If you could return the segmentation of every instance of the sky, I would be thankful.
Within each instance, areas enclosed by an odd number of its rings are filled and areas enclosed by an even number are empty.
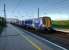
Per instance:
[[[4,10],[3,12],[4,8],[4,2],[6,6],[6,12],[7,18],[11,18],[24,19],[22,20],[26,19],[29,19],[35,17],[33,18],[38,18],[38,7],[39,9],[39,15],[40,17],[47,16],[51,17],[52,20],[69,20],[69,0],[0,0],[0,16],[4,16]]]

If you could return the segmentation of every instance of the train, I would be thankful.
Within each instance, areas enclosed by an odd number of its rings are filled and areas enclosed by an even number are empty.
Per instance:
[[[43,30],[41,31],[45,30],[43,31],[49,31],[53,30],[52,27],[52,21],[50,17],[44,16],[43,17],[31,19],[19,21],[15,22],[16,25],[27,28],[32,29],[39,30]]]

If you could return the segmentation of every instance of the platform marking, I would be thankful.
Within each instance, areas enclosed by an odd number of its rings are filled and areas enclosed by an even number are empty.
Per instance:
[[[69,50],[65,48],[54,43],[48,40],[38,36],[34,35],[36,37],[43,40],[44,41],[46,41],[55,46],[64,50]],[[23,29],[24,31],[32,34],[32,33]]]
[[[31,46],[33,46],[38,50],[42,50],[40,47],[27,37],[25,35],[21,34],[20,33],[18,30],[17,31],[15,27],[14,30],[24,38],[31,44],[33,45]],[[23,33],[24,33],[24,32],[23,31]]]

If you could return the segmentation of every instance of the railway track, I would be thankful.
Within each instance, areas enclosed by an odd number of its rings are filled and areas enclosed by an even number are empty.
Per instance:
[[[36,31],[28,29],[24,29],[26,30],[34,33],[35,34],[37,34],[37,35],[47,39],[52,42],[57,44],[58,45],[59,45],[68,49],[69,49],[69,33],[62,32],[58,31],[56,31],[53,33],[46,33],[42,32],[44,33]],[[38,33],[39,33],[40,34],[38,34]]]

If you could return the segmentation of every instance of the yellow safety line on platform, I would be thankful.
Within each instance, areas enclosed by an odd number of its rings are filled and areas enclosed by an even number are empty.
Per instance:
[[[38,49],[36,50],[43,50],[31,40],[27,37],[22,34],[18,33],[20,32],[16,30],[16,29],[15,27],[15,31],[23,37],[30,43],[33,45],[31,46],[35,46],[34,47]]]
[[[29,43],[31,43],[33,47],[34,45],[34,47],[38,49],[36,50],[42,50],[39,46],[32,42],[30,39],[23,35],[20,36],[24,37]]]

